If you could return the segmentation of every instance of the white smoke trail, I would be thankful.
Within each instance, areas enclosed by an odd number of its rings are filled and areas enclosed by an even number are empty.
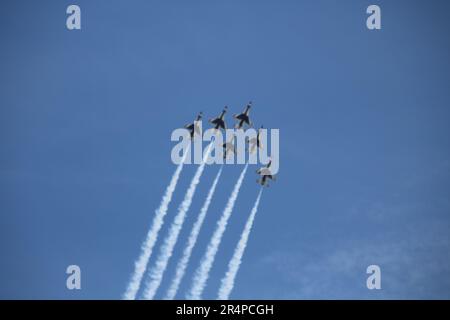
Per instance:
[[[230,217],[239,192],[242,183],[248,166],[248,164],[246,164],[240,175],[238,180],[233,190],[221,217],[217,224],[217,226],[209,243],[206,251],[201,261],[200,265],[195,272],[191,288],[186,297],[187,299],[194,300],[198,300],[200,299],[208,279],[210,270],[212,266],[223,235]]]
[[[160,249],[159,255],[156,262],[155,267],[150,270],[145,290],[144,291],[144,298],[149,300],[153,298],[161,282],[169,260],[173,253],[173,250],[184,222],[187,211],[188,211],[205,166],[211,150],[213,143],[210,143],[205,153],[201,163],[196,172],[193,178],[182,202],[178,209],[178,213],[177,213],[166,237]]]
[[[263,188],[261,187],[260,191],[253,207],[250,215],[247,221],[244,229],[242,233],[233,255],[228,265],[228,269],[224,277],[221,281],[221,286],[219,290],[217,300],[228,300],[230,294],[234,286],[235,278],[241,264],[243,255],[245,250],[258,207],[259,203],[262,193]]]
[[[172,177],[163,197],[159,207],[155,212],[151,228],[147,234],[146,238],[141,247],[141,253],[138,259],[135,263],[135,267],[134,272],[123,296],[123,299],[128,300],[134,300],[139,290],[142,279],[146,269],[160,230],[164,222],[164,218],[167,213],[168,207],[175,189],[187,155],[186,152]]]
[[[198,238],[199,233],[205,218],[214,193],[218,182],[222,172],[223,167],[221,167],[216,176],[213,183],[211,188],[203,205],[199,214],[194,224],[185,247],[181,258],[176,267],[175,277],[174,277],[168,290],[166,294],[165,299],[170,300],[174,299],[177,292],[180,284],[185,274],[186,269],[194,247]]]

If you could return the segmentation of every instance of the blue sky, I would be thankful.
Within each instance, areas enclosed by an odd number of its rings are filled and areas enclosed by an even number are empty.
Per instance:
[[[277,181],[263,193],[255,224],[231,298],[238,299],[371,299],[450,298],[450,163],[449,94],[450,72],[449,3],[440,1],[251,1],[76,1],[2,1],[0,5],[0,298],[77,299],[119,299],[125,289],[153,215],[175,168],[170,159],[170,131],[191,121],[201,109],[209,118],[218,114],[226,103],[235,114],[251,99],[254,104],[252,115],[254,123],[280,129],[280,170]],[[215,298],[218,286],[258,191],[254,166],[248,171],[205,292],[205,298]],[[182,298],[242,166],[226,166],[179,294]],[[157,298],[165,291],[190,228],[219,167],[207,166]],[[165,222],[171,221],[197,167],[191,165],[184,169]],[[382,9],[382,31],[369,31],[365,25],[367,5],[377,3]],[[65,26],[67,5],[77,3],[82,11],[82,31],[68,31]],[[67,291],[65,268],[72,263],[81,266],[82,290]],[[379,264],[382,274],[382,290],[367,290],[365,270],[369,264]],[[167,222],[160,235],[167,233]]]

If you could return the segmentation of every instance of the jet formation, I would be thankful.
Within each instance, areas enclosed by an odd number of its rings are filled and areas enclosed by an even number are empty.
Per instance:
[[[234,128],[237,129],[242,129],[246,126],[251,128],[253,125],[250,119],[249,113],[252,106],[251,100],[245,107],[242,113],[233,115],[233,117],[236,121]],[[276,181],[276,176],[272,174],[270,168],[272,161],[270,160],[268,164],[256,170],[256,173],[261,176],[256,182],[262,186],[269,187],[268,180]],[[225,106],[221,113],[215,118],[209,119],[209,122],[215,130],[226,130],[227,126],[226,127],[225,115],[229,108]],[[256,137],[246,141],[248,145],[247,149],[250,153],[254,153],[258,149],[264,148],[260,140],[260,136],[263,126],[261,125]],[[200,112],[193,123],[188,124],[183,127],[189,131],[189,133],[192,140],[195,135],[201,135],[201,131],[197,122],[202,120],[203,114],[204,113]],[[223,143],[223,155],[224,159],[231,155],[236,153],[236,148],[233,142],[234,140],[234,136],[227,142]]]

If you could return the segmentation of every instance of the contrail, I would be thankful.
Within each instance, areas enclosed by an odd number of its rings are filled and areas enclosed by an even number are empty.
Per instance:
[[[186,152],[172,177],[163,197],[159,207],[155,212],[151,228],[147,234],[146,238],[141,247],[141,253],[137,261],[135,261],[135,267],[134,272],[123,296],[123,299],[128,300],[134,300],[140,287],[141,282],[146,269],[160,230],[164,222],[164,218],[167,213],[168,207],[175,189],[187,155]]]
[[[211,150],[213,143],[210,143],[207,148],[201,163],[196,172],[193,178],[182,202],[178,209],[178,213],[176,215],[162,246],[154,268],[150,270],[144,294],[144,299],[153,299],[154,296],[161,282],[169,260],[173,253],[173,250],[184,222],[188,210],[190,206],[198,184]]]
[[[258,207],[260,199],[262,194],[263,188],[261,187],[260,191],[253,207],[250,215],[247,221],[244,229],[242,233],[233,255],[228,265],[228,269],[225,275],[221,281],[221,285],[219,290],[217,300],[228,300],[230,294],[234,286],[235,278],[241,264],[243,255],[245,250]]]
[[[197,300],[201,299],[201,296],[209,276],[209,273],[213,263],[223,235],[230,217],[242,183],[248,166],[248,162],[241,173],[238,180],[235,185],[231,195],[220,219],[217,223],[217,226],[209,243],[206,251],[199,266],[195,272],[191,288],[186,297],[188,299],[193,300]]]
[[[184,276],[186,269],[194,247],[198,238],[199,233],[205,218],[214,193],[218,182],[222,172],[223,167],[221,167],[217,174],[210,190],[205,201],[197,218],[194,224],[188,239],[187,244],[184,249],[182,256],[176,267],[175,277],[174,277],[168,290],[166,294],[165,299],[170,300],[174,299],[177,292],[180,284]]]

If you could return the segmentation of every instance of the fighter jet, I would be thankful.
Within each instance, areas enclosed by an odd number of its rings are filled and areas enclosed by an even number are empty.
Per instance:
[[[263,186],[269,186],[267,179],[272,179],[270,180],[274,181],[276,180],[276,176],[272,174],[269,168],[270,168],[272,161],[270,160],[268,164],[264,167],[262,167],[255,172],[260,175],[261,175],[261,178],[257,180],[257,183],[261,184]]]
[[[201,121],[202,117],[202,112],[200,112],[197,117],[195,121],[192,123],[188,124],[183,128],[185,128],[190,132],[190,136],[192,140],[193,139],[195,134],[200,135],[201,135],[200,129],[198,123],[195,122],[200,121]]]
[[[249,126],[251,126],[252,125],[250,120],[249,117],[249,112],[252,104],[251,100],[247,105],[245,109],[242,113],[234,115],[233,117],[238,120],[238,121],[235,126],[236,129],[241,129],[245,123]]]
[[[227,111],[227,106],[225,106],[222,112],[219,116],[219,117],[212,119],[209,120],[210,123],[213,124],[215,129],[217,130],[221,128],[225,130],[226,128],[226,124],[224,118],[225,114]]]
[[[249,144],[249,152],[252,153],[258,148],[261,149],[263,148],[263,145],[261,141],[260,140],[261,129],[263,129],[263,126],[261,126],[260,129],[258,129],[257,137],[255,138],[250,139],[247,141]]]
[[[234,143],[233,144],[234,139],[234,135],[230,140],[231,141],[223,143],[222,148],[223,146],[223,158],[226,159],[229,155],[234,154],[236,153],[236,149]]]

